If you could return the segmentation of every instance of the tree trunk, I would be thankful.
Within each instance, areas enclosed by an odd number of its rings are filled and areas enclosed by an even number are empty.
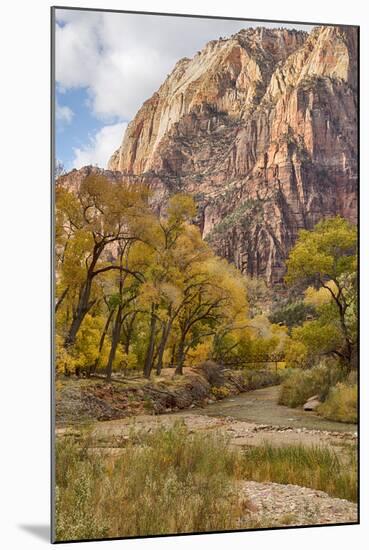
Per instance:
[[[182,375],[183,373],[183,367],[185,356],[185,335],[182,335],[181,338],[178,349],[176,361],[176,365],[175,374],[179,374]]]
[[[67,336],[64,343],[65,347],[69,347],[75,343],[76,336],[81,325],[85,317],[89,310],[92,306],[94,302],[90,303],[89,302],[92,284],[92,278],[86,281],[80,294],[79,301],[76,309],[73,315],[72,323]]]
[[[175,365],[176,349],[176,345],[175,342],[172,348],[171,358],[170,362],[170,366],[173,367]]]
[[[63,292],[59,299],[57,301],[55,305],[55,313],[56,313],[64,300],[69,290],[69,287],[66,287]]]
[[[128,355],[130,347],[131,339],[132,337],[134,324],[136,316],[136,312],[132,312],[131,319],[128,320],[126,324],[126,329],[123,323],[122,329],[123,327],[123,334],[125,334],[125,338],[124,347],[126,355]]]
[[[79,297],[79,301],[76,310],[73,315],[72,323],[68,334],[63,345],[66,347],[73,345],[75,342],[76,336],[85,316],[91,308],[95,301],[90,302],[90,297],[92,288],[92,284],[95,273],[94,274],[94,269],[104,247],[100,243],[94,246],[93,257],[86,276],[86,280],[81,290]]]
[[[146,355],[144,367],[144,377],[149,378],[151,373],[153,361],[154,348],[155,340],[155,332],[157,319],[155,313],[155,307],[153,304],[151,308],[150,331],[149,341],[148,345]]]
[[[118,308],[117,313],[114,324],[112,335],[112,342],[107,365],[106,370],[106,378],[109,383],[111,381],[113,365],[114,360],[116,355],[116,351],[119,343],[122,323],[122,308],[121,304]]]
[[[346,353],[348,365],[347,369],[348,369],[349,372],[351,370],[352,362],[352,350],[353,348],[351,340],[349,336],[348,330],[345,323],[344,314],[341,317],[341,323],[342,331],[343,331],[346,344]]]
[[[125,354],[128,355],[130,346],[130,335],[128,332],[126,335],[125,343],[124,341],[124,346]]]
[[[345,318],[347,309],[347,304],[344,298],[342,290],[336,282],[339,292],[337,296],[328,286],[327,287],[321,279],[320,284],[329,291],[338,308],[341,328],[345,340],[345,344],[346,349],[344,354],[347,360],[347,364],[346,369],[348,374],[350,372],[352,365],[353,343],[350,337]],[[339,296],[342,296],[340,301]]]
[[[170,333],[172,322],[170,319],[168,322],[164,324],[161,341],[160,342],[158,350],[158,356],[156,368],[157,375],[160,375],[163,365],[163,357],[167,341]]]
[[[89,372],[88,375],[89,376],[94,373],[95,373],[98,363],[99,363],[100,355],[102,351],[104,343],[108,330],[114,311],[113,308],[110,312],[106,322],[102,333],[100,338],[99,345],[98,356],[95,361],[93,366],[91,367]]]

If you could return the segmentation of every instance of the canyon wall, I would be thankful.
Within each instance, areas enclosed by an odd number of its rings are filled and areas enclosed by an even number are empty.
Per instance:
[[[210,42],[192,59],[181,59],[156,93],[144,103],[126,130],[121,147],[111,156],[106,174],[112,178],[146,182],[153,190],[157,208],[161,208],[169,194],[177,192],[192,193],[198,205],[197,222],[203,235],[219,254],[231,261],[243,272],[264,277],[272,284],[281,283],[284,272],[284,262],[300,228],[310,229],[323,217],[341,215],[356,223],[357,206],[357,29],[352,27],[329,27],[316,27],[310,34],[295,30],[255,28],[243,30],[229,38]]]

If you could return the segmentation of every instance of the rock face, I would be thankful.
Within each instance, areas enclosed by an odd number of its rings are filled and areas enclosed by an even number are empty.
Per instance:
[[[203,111],[209,122],[206,126],[207,133],[213,133],[217,121],[211,116],[220,112],[238,120],[244,118],[251,112],[265,92],[275,67],[279,62],[284,60],[303,43],[306,37],[304,33],[281,31],[276,32],[264,29],[242,31],[230,39],[209,42],[193,59],[184,58],[179,61],[158,91],[149,100],[145,102],[128,128],[121,148],[112,157],[109,167],[129,173],[141,173],[154,169],[166,168],[157,156],[162,156],[157,150],[162,139],[169,136],[172,129],[175,136],[175,127],[183,118],[187,119],[185,126],[191,131],[192,121],[196,125],[192,129],[197,133],[200,129],[196,123],[196,118],[187,115],[201,115]]]
[[[352,27],[329,27],[317,27],[309,34],[295,30],[258,28],[243,30],[228,39],[209,42],[194,58],[180,60],[157,92],[145,102],[126,130],[122,145],[112,156],[108,166],[111,174],[119,172],[122,177],[144,181],[157,191],[157,205],[165,203],[165,197],[174,192],[192,193],[198,204],[198,223],[203,235],[220,255],[233,262],[242,272],[265,277],[269,283],[276,284],[282,281],[285,259],[301,228],[311,229],[320,218],[340,214],[355,223],[357,203],[357,29]]]

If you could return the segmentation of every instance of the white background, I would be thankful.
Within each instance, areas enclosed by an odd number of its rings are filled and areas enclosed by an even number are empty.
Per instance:
[[[49,278],[50,187],[49,180],[49,82],[50,45],[49,0],[23,1],[18,0],[1,6],[1,45],[0,123],[1,155],[0,180],[0,263],[1,291],[0,312],[1,332],[0,438],[2,443],[0,475],[0,545],[6,549],[40,548],[47,545],[49,514]],[[368,128],[369,18],[365,2],[357,0],[334,1],[312,0],[301,2],[285,0],[248,2],[244,0],[220,3],[203,0],[172,1],[158,0],[97,1],[87,0],[71,4],[79,6],[198,14],[361,25],[361,236],[362,240],[361,263],[362,400],[362,458],[361,487],[362,493],[361,526],[353,526],[168,538],[94,543],[87,543],[92,547],[105,548],[122,547],[130,549],[184,549],[190,545],[195,550],[207,545],[218,547],[231,544],[234,549],[248,547],[284,549],[363,548],[365,538],[369,539],[368,450],[369,445],[368,420],[369,387],[368,364],[368,261],[367,238],[369,226],[368,199]]]

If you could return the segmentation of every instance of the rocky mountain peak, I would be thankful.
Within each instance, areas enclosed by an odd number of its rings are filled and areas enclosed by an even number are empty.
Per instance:
[[[286,29],[247,28],[230,37],[211,41],[191,59],[184,58],[179,61],[155,94],[144,103],[126,130],[122,145],[109,160],[109,169],[131,180],[136,178],[147,183],[156,193],[160,204],[173,192],[187,192],[193,194],[198,204],[198,222],[204,238],[208,239],[219,253],[236,264],[239,269],[252,275],[264,276],[270,283],[282,282],[285,259],[301,228],[311,228],[320,218],[340,214],[351,220],[356,220],[357,171],[357,28],[325,26],[314,28],[311,33]]]

